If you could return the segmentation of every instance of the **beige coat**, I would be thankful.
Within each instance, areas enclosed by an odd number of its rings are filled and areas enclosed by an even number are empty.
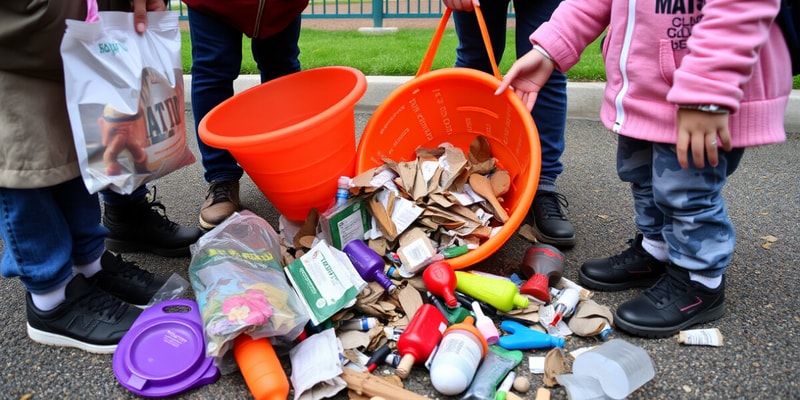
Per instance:
[[[77,177],[80,173],[66,106],[60,45],[66,26],[65,19],[84,19],[86,15],[86,0],[2,0],[0,4],[0,187],[13,188],[34,188],[52,186]],[[99,1],[100,9],[110,9],[112,1]]]

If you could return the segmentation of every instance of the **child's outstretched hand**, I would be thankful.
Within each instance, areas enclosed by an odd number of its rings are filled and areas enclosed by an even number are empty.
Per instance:
[[[690,109],[679,109],[677,113],[678,127],[678,134],[676,144],[677,159],[682,168],[689,168],[688,155],[690,148],[695,168],[704,168],[706,155],[710,166],[714,167],[718,166],[718,151],[720,147],[727,152],[732,149],[730,133],[728,124],[729,118],[729,113],[712,113]]]
[[[502,94],[509,86],[520,97],[529,111],[533,108],[539,91],[547,81],[551,74],[555,68],[555,63],[549,58],[537,50],[531,50],[522,57],[515,61],[503,79],[495,94],[497,95]]]

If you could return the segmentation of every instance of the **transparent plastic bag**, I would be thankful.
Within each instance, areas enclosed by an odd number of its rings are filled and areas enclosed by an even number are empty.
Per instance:
[[[192,257],[189,268],[189,277],[203,320],[207,356],[213,356],[223,374],[237,369],[231,357],[226,357],[233,345],[233,338],[245,333],[256,339],[268,337],[278,342],[295,340],[310,319],[299,299],[287,280],[280,262],[280,238],[273,228],[262,218],[247,210],[233,215],[224,222],[200,238],[191,248]]]

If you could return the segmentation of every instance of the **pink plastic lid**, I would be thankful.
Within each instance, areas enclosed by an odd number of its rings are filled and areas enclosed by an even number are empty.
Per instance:
[[[185,299],[163,301],[149,308],[142,313],[120,342],[113,356],[113,369],[116,377],[122,386],[138,395],[148,397],[160,397],[173,395],[192,388],[215,382],[219,376],[219,372],[211,357],[206,357],[201,317],[196,302]]]

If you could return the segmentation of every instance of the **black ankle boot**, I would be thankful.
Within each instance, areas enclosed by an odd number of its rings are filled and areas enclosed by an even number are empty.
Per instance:
[[[534,235],[538,241],[547,244],[560,248],[569,248],[575,246],[575,233],[574,228],[563,212],[561,206],[567,207],[568,203],[565,196],[562,193],[542,191],[536,194],[529,212],[528,217],[532,224]]]
[[[119,253],[144,251],[167,257],[190,256],[189,246],[197,241],[202,234],[202,230],[196,227],[189,227],[178,225],[167,218],[164,205],[155,200],[143,199],[129,204],[104,204],[103,225],[111,232],[105,242],[107,249]]]

